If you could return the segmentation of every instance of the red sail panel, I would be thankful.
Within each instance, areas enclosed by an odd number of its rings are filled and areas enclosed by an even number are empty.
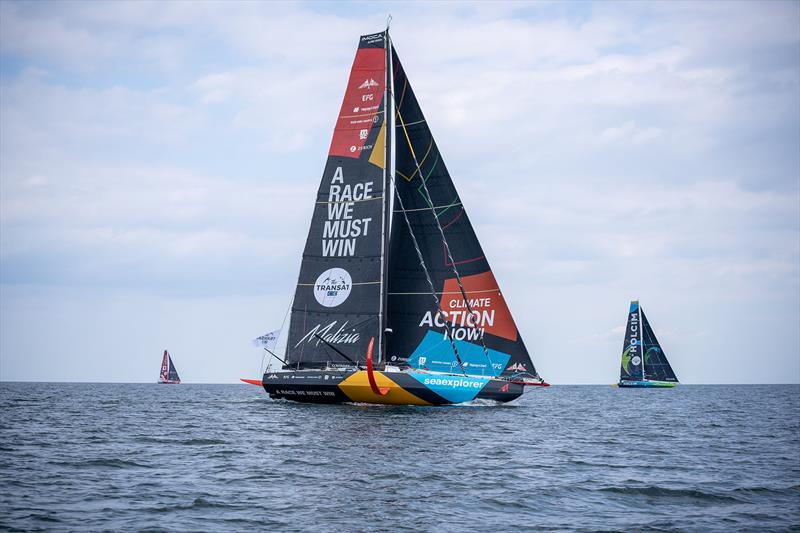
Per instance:
[[[380,126],[383,112],[381,105],[385,86],[385,50],[381,48],[362,48],[357,51],[335,129],[328,156],[337,156],[358,158],[363,150],[371,150],[373,145],[366,145],[373,128]]]
[[[516,342],[518,335],[516,326],[491,270],[479,274],[463,276],[461,278],[469,303],[468,309],[455,277],[445,280],[440,309],[449,322],[455,327],[473,327],[494,335]]]
[[[165,349],[163,356],[160,374],[160,381],[168,381],[169,379],[168,353]]]

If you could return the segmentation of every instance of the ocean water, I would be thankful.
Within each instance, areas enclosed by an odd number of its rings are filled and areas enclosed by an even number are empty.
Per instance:
[[[614,389],[609,386],[558,386],[529,392],[513,406],[397,407],[354,405],[306,405],[268,399],[262,389],[246,385],[56,384],[0,383],[0,530],[172,530],[379,531],[498,531],[521,530],[607,531],[800,530],[800,386],[681,386],[673,390]]]

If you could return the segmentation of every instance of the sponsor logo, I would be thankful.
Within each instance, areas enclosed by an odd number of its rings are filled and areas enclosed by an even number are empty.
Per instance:
[[[335,332],[334,329],[338,321],[334,321],[323,327],[320,323],[315,326],[298,342],[294,346],[298,347],[303,341],[312,342],[316,341],[316,345],[319,345],[321,341],[320,338],[331,344],[355,344],[360,338],[360,334],[351,328],[347,331],[346,327],[349,321],[345,321]]]
[[[457,279],[448,277],[445,281],[439,309],[425,312],[419,323],[420,327],[444,329],[443,335],[446,339],[451,333],[454,340],[479,341],[486,333],[514,341],[518,339],[516,327],[491,271],[488,270],[482,273],[462,277],[463,290],[466,294],[466,301]]]
[[[370,79],[365,79],[365,81],[357,88],[361,89],[365,89],[369,88],[376,87],[379,85],[374,79],[368,78]]]
[[[623,367],[628,374],[632,374],[632,370],[629,365],[630,364],[637,366],[641,363],[641,357],[639,354],[639,343],[638,339],[639,333],[639,326],[638,313],[634,312],[630,312],[629,317],[629,330],[628,346],[623,352]]]
[[[366,35],[361,37],[361,41],[367,43],[373,43],[379,41],[383,39],[383,33],[376,33],[378,34],[374,34]]]
[[[427,360],[427,358],[423,356],[421,358],[420,356],[418,360],[419,362],[419,366],[424,366]]]
[[[494,324],[495,314],[494,310],[473,310],[471,313],[464,310],[459,310],[447,311],[439,310],[435,312],[427,311],[418,325],[421,327],[431,327],[446,328],[446,322],[450,322],[450,328],[453,332],[453,338],[456,340],[478,340],[483,337],[486,326],[491,326]],[[445,329],[444,336],[448,337],[448,329]]]
[[[360,140],[364,140],[367,139],[369,131],[368,129],[361,129],[359,133],[359,138]]]
[[[298,390],[280,389],[275,392],[279,395],[298,396],[335,396],[335,392],[330,391]]]
[[[354,113],[358,113],[360,111],[360,107],[354,107],[353,111]]]
[[[314,294],[315,298],[319,304],[325,307],[335,307],[345,302],[350,294],[352,286],[352,280],[350,274],[345,270],[341,268],[332,268],[320,274],[314,285]]]
[[[502,392],[508,392],[509,390],[509,384],[507,383],[501,387],[500,390]]]
[[[508,369],[509,370],[522,372],[526,372],[527,370],[524,364],[520,363],[516,363],[509,366]]]
[[[475,388],[480,389],[483,387],[484,383],[480,381],[473,381],[460,378],[439,378],[427,377],[422,381],[426,385],[430,385],[447,386],[457,388]]]
[[[272,374],[266,379],[278,379],[278,376],[276,374]]]

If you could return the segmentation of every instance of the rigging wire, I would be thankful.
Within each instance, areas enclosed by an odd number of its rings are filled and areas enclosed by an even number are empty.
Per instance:
[[[425,274],[426,279],[431,290],[431,294],[435,302],[437,316],[441,315],[441,304],[436,292],[434,285],[426,265],[421,251],[407,215],[405,211],[400,193],[397,187],[396,182],[392,176],[392,182],[406,225],[408,229],[418,258]],[[443,319],[453,351],[463,374],[466,376],[466,372],[462,361],[459,355],[453,336],[451,325]]]
[[[281,324],[280,332],[277,340],[276,341],[276,348],[284,332],[284,327],[287,319],[291,311],[294,300],[294,294],[291,299],[283,320]],[[287,334],[287,346],[284,352],[284,360],[282,360],[276,355],[265,348],[263,349],[280,361],[284,363],[284,366],[287,366],[285,360],[287,355],[288,347],[288,331]],[[262,370],[261,373],[262,375],[268,371],[271,367],[271,358],[264,369],[264,362],[268,356],[264,355],[262,358],[261,366]]]
[[[390,165],[389,177],[403,216],[406,226],[408,229],[419,261],[430,289],[431,294],[435,302],[437,317],[441,314],[441,305],[418,243],[410,222],[401,197],[394,175],[396,171],[392,173]],[[445,320],[443,320],[454,354],[463,375],[467,375],[463,364],[454,341],[453,334],[451,327]],[[395,97],[393,87],[389,87],[393,109],[399,116],[399,110],[395,104]],[[388,44],[391,46],[391,39]]]
[[[474,320],[473,311],[463,285],[461,277],[458,271],[448,243],[446,238],[428,188],[404,122],[401,112],[398,108],[396,112],[407,141],[413,159],[420,177],[421,182],[427,196],[426,200],[433,215],[437,227],[457,281],[460,291],[468,312],[468,316]],[[492,369],[493,363],[484,340],[483,333],[480,338],[484,353]],[[404,211],[404,217],[408,220],[406,215]],[[466,321],[469,326],[469,318]],[[401,209],[403,209],[402,201],[401,203]],[[453,341],[453,346],[455,351],[455,345]],[[432,292],[434,290],[431,283]]]

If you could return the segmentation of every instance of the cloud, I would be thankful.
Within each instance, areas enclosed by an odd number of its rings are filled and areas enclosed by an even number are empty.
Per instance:
[[[654,317],[687,365],[697,353],[728,354],[755,344],[754,314],[774,310],[775,353],[798,353],[799,6],[795,3],[595,3],[345,4],[332,11],[324,3],[0,3],[0,258],[5,310],[2,334],[17,350],[27,330],[7,320],[19,309],[32,318],[43,300],[62,297],[83,311],[48,314],[50,321],[89,312],[79,304],[82,290],[129,322],[124,303],[141,310],[175,298],[167,308],[187,314],[193,300],[205,311],[217,306],[246,306],[248,311],[279,322],[292,291],[312,206],[359,33],[382,29],[388,8],[393,13],[392,37],[474,224],[538,364],[547,379],[592,381],[606,363],[595,358],[606,349],[616,371],[617,341],[613,340],[625,312],[616,312],[637,294],[653,304]],[[217,348],[235,342],[200,315],[191,315],[204,327],[215,330]],[[558,356],[564,339],[571,339],[577,363]],[[259,293],[268,309],[241,295]],[[574,331],[613,332],[595,339]],[[699,319],[699,309],[720,319]],[[701,339],[695,345],[682,344],[684,338]]]
[[[639,127],[632,121],[626,121],[622,126],[608,128],[599,133],[599,142],[606,144],[630,144],[637,145],[646,144],[657,140],[662,137],[664,132],[662,129],[653,127]]]

